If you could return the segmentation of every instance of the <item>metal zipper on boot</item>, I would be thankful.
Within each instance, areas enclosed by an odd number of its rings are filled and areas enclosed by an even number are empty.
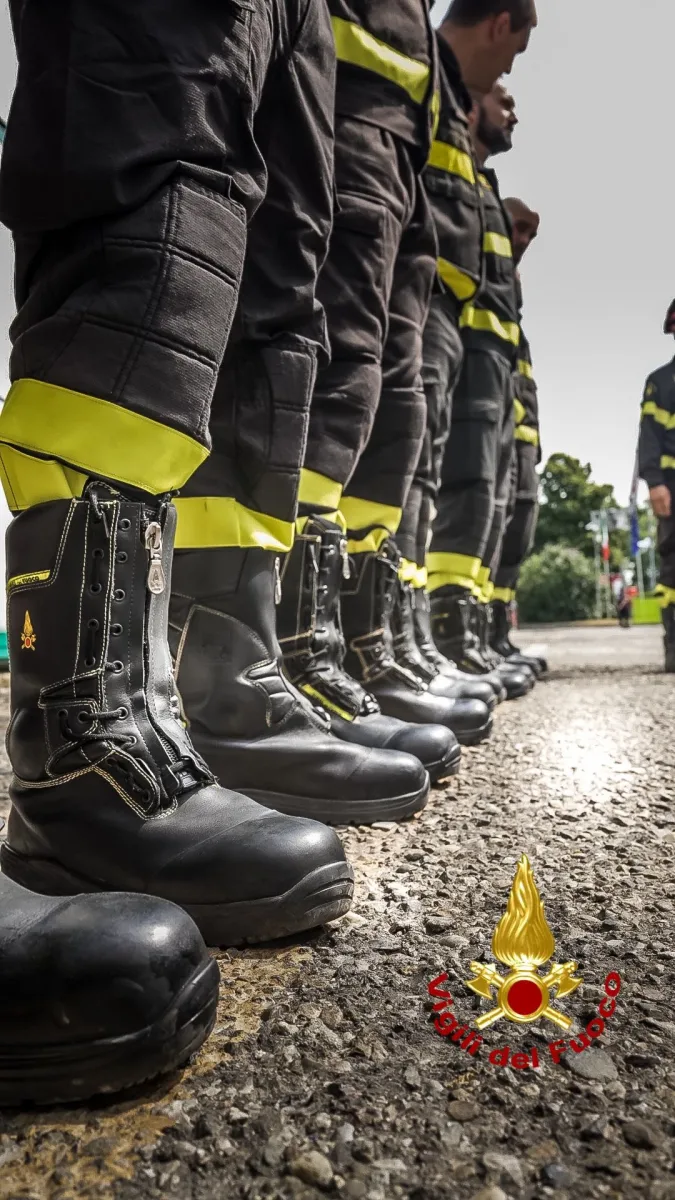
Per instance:
[[[351,570],[349,558],[347,539],[341,539],[340,546],[340,551],[342,559],[342,576],[344,580],[349,580],[351,576]]]
[[[162,563],[162,554],[163,546],[161,525],[155,521],[149,523],[145,532],[145,547],[150,556],[150,560],[147,581],[147,585],[150,592],[155,595],[160,595],[165,591],[166,581]]]
[[[282,597],[281,568],[280,558],[276,556],[274,563],[274,593],[275,605],[277,606],[281,603]]]

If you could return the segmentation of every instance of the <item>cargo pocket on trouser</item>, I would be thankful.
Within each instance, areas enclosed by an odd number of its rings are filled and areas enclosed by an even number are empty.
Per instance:
[[[393,269],[400,228],[384,204],[370,197],[340,192],[328,257],[319,277],[317,295],[325,310],[332,355],[331,362],[319,371],[312,401],[308,443],[305,465],[312,470],[346,485],[370,436],[381,390],[383,345],[386,333]]]

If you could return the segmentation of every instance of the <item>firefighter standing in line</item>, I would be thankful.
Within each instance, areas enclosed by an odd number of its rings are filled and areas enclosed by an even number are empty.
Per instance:
[[[649,488],[652,508],[658,523],[658,545],[661,561],[660,583],[657,590],[660,598],[665,636],[665,668],[667,673],[675,673],[675,359],[650,375],[646,383],[642,407],[639,447],[639,471]],[[675,300],[668,311],[664,325],[664,333],[675,336]]]
[[[408,0],[393,7],[387,0],[353,3],[331,0],[338,61],[336,112],[336,214],[328,258],[319,280],[318,294],[326,310],[333,361],[319,370],[312,402],[307,448],[300,489],[301,534],[284,574],[280,629],[287,672],[303,690],[325,705],[338,736],[373,745],[388,735],[377,711],[411,724],[435,722],[458,733],[463,741],[479,739],[488,733],[492,717],[483,701],[456,697],[453,689],[441,687],[439,694],[394,659],[388,623],[397,583],[399,557],[393,540],[421,450],[427,407],[421,382],[421,337],[433,282],[436,252],[433,224],[420,177],[428,156],[438,108],[435,40],[425,0]]]
[[[476,122],[475,143],[480,166],[478,174],[484,217],[483,249],[485,258],[485,279],[476,297],[465,304],[460,320],[464,349],[463,368],[456,391],[448,442],[445,451],[428,563],[433,635],[441,652],[469,671],[482,675],[496,668],[510,699],[528,693],[534,681],[530,670],[505,664],[488,646],[487,606],[494,585],[490,576],[500,550],[507,507],[513,439],[513,402],[512,379],[519,341],[518,302],[509,219],[500,200],[496,175],[485,167],[487,156],[509,150],[516,121],[512,99],[500,83],[480,103]]]
[[[538,512],[538,479],[536,468],[541,461],[538,394],[534,375],[530,346],[521,322],[517,367],[514,376],[514,394],[515,442],[512,466],[511,491],[508,515],[499,564],[494,576],[495,587],[492,598],[491,644],[496,652],[511,662],[522,663],[541,675],[546,669],[545,661],[522,654],[510,639],[510,612],[515,596],[520,570],[533,545]],[[518,198],[506,198],[503,204],[511,219],[514,263],[519,268],[525,253],[538,234],[541,217]],[[519,310],[522,310],[522,290],[518,273]]]
[[[296,520],[295,493],[304,440],[307,395],[296,390],[325,342],[313,281],[329,237],[332,214],[332,142],[335,54],[327,10],[321,0],[275,0],[219,8],[194,0],[100,3],[38,9],[17,2],[13,7],[20,70],[4,145],[0,186],[0,215],[15,237],[18,314],[12,329],[11,389],[0,417],[0,457],[7,498],[15,517],[8,531],[8,624],[12,694],[8,749],[14,772],[7,843],[2,846],[2,871],[36,891],[70,893],[102,889],[149,892],[176,901],[193,914],[212,945],[279,936],[320,923],[347,910],[354,885],[339,839],[318,822],[278,814],[217,783],[180,722],[166,635],[176,512],[170,498],[208,456],[210,405],[237,305],[249,224],[268,184],[256,116],[275,124],[290,103],[298,119],[287,148],[288,189],[278,210],[278,239],[295,238],[302,274],[276,291],[274,320],[257,319],[263,344],[268,328],[289,356],[273,366],[279,387],[271,398],[242,385],[229,433],[240,472],[220,507],[225,546],[288,549]],[[260,641],[255,666],[242,657],[272,729],[295,707]],[[224,641],[210,641],[212,656],[238,655],[233,620]],[[250,433],[264,407],[267,422],[262,445]],[[249,711],[235,694],[243,743]],[[409,758],[411,776],[423,769]]]

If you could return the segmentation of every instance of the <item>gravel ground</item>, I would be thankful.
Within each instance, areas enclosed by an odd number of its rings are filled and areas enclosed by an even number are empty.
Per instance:
[[[422,819],[400,826],[348,831],[345,839],[358,876],[355,910],[331,929],[296,946],[221,953],[222,999],[217,1028],[204,1050],[184,1073],[115,1105],[0,1115],[0,1200],[85,1197],[272,1198],[302,1200],[337,1194],[359,1200],[495,1200],[542,1197],[675,1198],[675,1064],[673,1051],[675,800],[674,681],[659,674],[660,638],[656,629],[546,630],[552,677],[522,701],[500,708],[491,744],[466,754],[462,777],[435,793]],[[470,1027],[488,1006],[464,986],[473,960],[489,962],[492,931],[504,911],[517,860],[528,853],[555,937],[557,962],[577,961],[584,985],[558,1004],[576,1022],[568,1035],[545,1019],[524,1028],[502,1019],[488,1030],[476,1057],[434,1031],[428,982],[445,971],[458,1017]],[[589,1049],[553,1064],[547,1043],[572,1037],[595,1016],[607,974],[618,971],[623,982],[615,1014]],[[539,1068],[491,1065],[489,1052],[507,1045],[512,1053],[538,1051]],[[528,632],[522,642],[544,640]]]

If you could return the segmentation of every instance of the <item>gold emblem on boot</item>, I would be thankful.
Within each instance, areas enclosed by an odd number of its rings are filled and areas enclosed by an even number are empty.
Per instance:
[[[543,1017],[568,1030],[573,1020],[552,1006],[552,993],[557,1000],[575,991],[584,980],[575,974],[578,963],[553,964],[545,976],[539,976],[538,968],[551,959],[555,951],[555,938],[548,924],[529,860],[524,854],[518,865],[505,913],[494,932],[491,951],[497,960],[512,969],[505,978],[493,965],[474,962],[470,964],[475,978],[467,982],[468,987],[485,999],[493,999],[492,989],[497,988],[497,1006],[477,1019],[476,1024],[479,1029],[484,1029],[503,1017],[520,1024],[527,1024]]]
[[[23,628],[21,635],[21,650],[35,650],[36,646],[36,635],[33,628],[29,612],[26,610]]]

